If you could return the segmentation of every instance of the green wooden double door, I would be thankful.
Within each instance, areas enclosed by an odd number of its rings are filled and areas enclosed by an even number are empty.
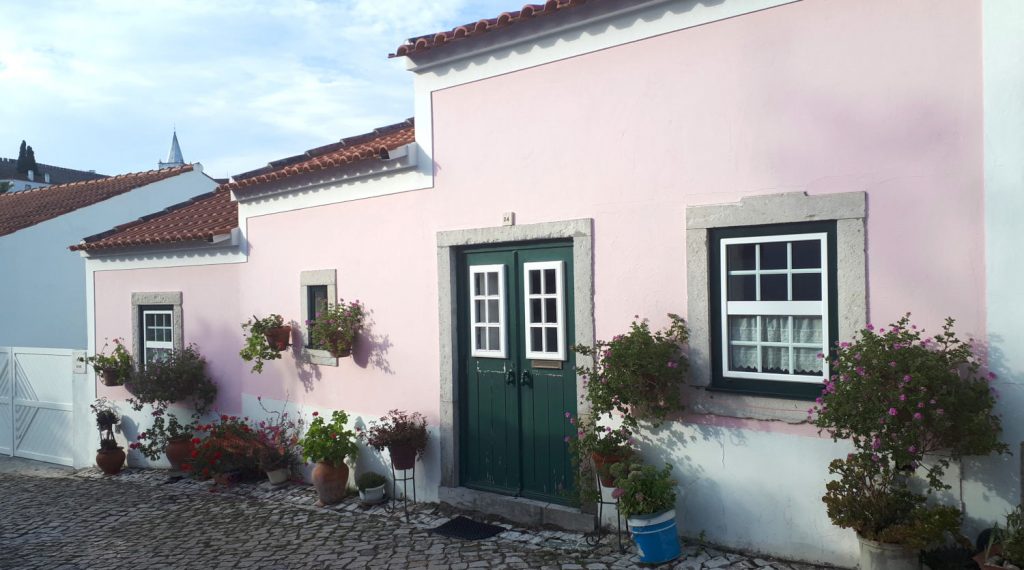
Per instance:
[[[575,417],[577,396],[574,352],[570,349],[575,342],[572,243],[548,243],[465,250],[461,255],[458,280],[460,426],[460,483],[467,487],[565,504],[574,481],[565,437],[576,432],[566,413]]]

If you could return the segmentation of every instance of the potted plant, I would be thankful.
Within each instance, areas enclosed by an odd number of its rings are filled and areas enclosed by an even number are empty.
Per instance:
[[[1005,527],[1001,528],[997,526],[989,532],[989,538],[984,549],[973,558],[982,570],[1001,570],[1014,567],[1019,568],[1024,567],[1024,506],[1019,505],[1014,510],[1007,514]]]
[[[617,463],[611,467],[611,472],[615,477],[615,489],[611,496],[618,500],[618,509],[627,519],[627,523],[638,550],[640,563],[659,564],[679,558],[681,551],[675,515],[676,483],[671,476],[672,466],[667,464],[661,469],[635,461]]]
[[[566,415],[577,428],[577,438],[570,438],[569,445],[574,458],[590,458],[601,485],[605,487],[613,487],[615,477],[611,474],[610,466],[632,458],[635,452],[633,448],[634,440],[632,431],[624,425],[616,429],[598,425],[592,416],[574,417],[567,411]],[[578,481],[578,487],[591,488],[590,481]]]
[[[212,422],[198,425],[195,429],[198,436],[192,439],[194,446],[189,458],[182,465],[182,470],[190,472],[193,477],[203,479],[212,478],[219,484],[229,485],[246,480],[253,480],[262,473],[259,463],[259,455],[262,448],[257,430],[250,424],[248,418],[224,414]]]
[[[841,477],[829,483],[823,500],[835,525],[856,530],[861,540],[862,568],[918,568],[918,550],[950,533],[959,533],[960,513],[954,509],[925,506],[925,497],[910,489],[910,479],[918,472],[925,476],[924,491],[928,494],[950,488],[940,480],[950,462],[966,455],[981,455],[1008,450],[999,440],[1000,420],[993,412],[996,397],[988,384],[995,374],[982,374],[980,362],[969,343],[960,340],[953,330],[954,319],[947,319],[940,333],[932,338],[923,337],[922,331],[909,322],[909,313],[892,325],[876,330],[870,323],[850,342],[837,343],[829,362],[830,376],[824,383],[823,394],[809,411],[816,425],[835,439],[849,439],[857,451],[846,458],[833,461],[829,471]],[[926,464],[925,455],[943,452]]]
[[[143,369],[133,375],[126,386],[133,396],[127,400],[137,412],[147,404],[153,405],[154,408],[164,410],[172,403],[181,402],[190,405],[200,417],[206,413],[216,398],[217,388],[206,372],[206,362],[195,345],[189,345],[183,349],[171,351],[164,359],[146,363]]]
[[[245,336],[245,345],[239,353],[242,359],[247,362],[254,362],[251,371],[257,373],[262,373],[264,362],[281,358],[280,352],[286,349],[290,345],[291,327],[284,324],[283,317],[277,314],[272,314],[268,317],[260,318],[254,316],[241,325]]]
[[[180,470],[183,462],[188,458],[193,450],[194,444],[193,437],[197,424],[194,416],[192,422],[182,424],[175,414],[166,412],[166,407],[157,407],[152,412],[153,422],[150,428],[138,434],[135,441],[128,446],[132,449],[137,450],[150,460],[158,460],[161,454],[165,454],[173,470]]]
[[[287,482],[293,467],[298,464],[300,455],[298,445],[299,437],[303,424],[302,420],[294,421],[290,419],[287,412],[274,411],[269,413],[271,417],[258,423],[257,435],[261,446],[259,457],[260,467],[264,470],[272,485],[278,485]],[[258,398],[259,402],[262,408],[262,399]]]
[[[114,347],[110,355],[105,354],[107,347],[106,343],[101,352],[85,359],[100,377],[102,383],[107,386],[118,386],[124,384],[130,377],[134,368],[132,357],[130,353],[125,347],[121,338],[113,339]]]
[[[668,414],[682,410],[680,395],[688,368],[688,361],[682,350],[689,336],[684,320],[677,315],[669,314],[670,324],[665,330],[652,332],[646,320],[633,320],[629,333],[615,336],[611,341],[599,341],[592,347],[577,344],[573,349],[577,354],[593,357],[592,365],[580,365],[576,371],[586,382],[586,395],[594,415],[599,416],[616,411],[621,414],[628,426],[636,428],[638,418],[657,424],[664,420]]]
[[[371,505],[378,504],[384,501],[386,497],[386,477],[375,472],[366,472],[356,477],[356,482],[359,493],[361,503],[365,505]]]
[[[355,441],[355,433],[347,428],[348,416],[345,412],[340,410],[332,413],[331,421],[327,422],[317,412],[313,412],[314,417],[306,433],[300,441],[303,459],[316,462],[312,475],[312,481],[317,492],[321,506],[339,503],[345,497],[349,474],[349,469],[345,462],[345,458],[354,458],[358,451]]]
[[[388,411],[386,415],[376,422],[371,422],[370,427],[366,432],[361,432],[360,436],[365,439],[368,445],[379,451],[388,449],[394,469],[406,470],[413,468],[416,459],[421,458],[426,448],[428,437],[426,425],[426,418],[419,412],[411,413],[395,409]]]
[[[115,475],[122,470],[126,457],[123,448],[117,444],[113,431],[115,426],[120,422],[120,417],[113,404],[105,397],[101,397],[89,406],[95,415],[96,423],[100,436],[100,447],[97,451],[96,463],[106,475]]]
[[[359,301],[345,303],[343,299],[339,299],[338,303],[322,303],[317,309],[314,320],[307,322],[312,347],[329,351],[332,356],[337,358],[350,356],[359,331],[363,328],[366,315],[365,309]]]

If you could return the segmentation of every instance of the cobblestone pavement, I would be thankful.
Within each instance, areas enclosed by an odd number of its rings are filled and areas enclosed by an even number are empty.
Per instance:
[[[586,569],[637,568],[634,552],[619,553],[606,539],[596,547],[589,546],[582,535],[548,530],[510,529],[493,538],[480,541],[464,541],[437,536],[428,531],[455,516],[434,504],[413,505],[407,523],[402,509],[362,508],[354,498],[329,508],[314,507],[315,492],[307,485],[291,484],[275,488],[266,483],[225,488],[186,479],[171,482],[164,470],[127,470],[117,477],[103,477],[95,468],[73,472],[3,469],[4,457],[0,462],[0,568],[402,568],[447,569],[487,568]],[[814,566],[747,557],[696,545],[686,545],[681,559],[662,568],[693,569],[746,569],[811,570]]]

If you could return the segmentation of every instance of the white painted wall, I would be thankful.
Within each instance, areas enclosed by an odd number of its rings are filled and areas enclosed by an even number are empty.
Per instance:
[[[86,266],[82,257],[67,248],[85,237],[96,234],[212,190],[217,184],[198,169],[160,181],[24,229],[0,238],[0,273],[3,283],[0,292],[0,346],[14,346],[85,349],[87,344],[86,315],[86,293],[83,287]],[[98,339],[101,348],[104,339]]]
[[[1020,443],[1024,438],[1024,416],[1020,411],[1024,406],[1024,301],[1021,297],[1024,272],[1019,253],[1022,243],[1020,225],[1024,210],[1024,62],[1024,3],[1019,0],[983,0],[984,40],[984,143],[987,330],[990,366],[999,376],[993,384],[999,395],[998,409],[1003,419],[1004,438],[1015,455],[969,462],[964,465],[965,480],[964,491],[970,528],[976,530],[1001,519],[1006,512],[1021,501]]]

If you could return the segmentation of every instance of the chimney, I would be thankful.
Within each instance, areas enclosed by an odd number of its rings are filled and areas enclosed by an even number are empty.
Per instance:
[[[27,176],[29,181],[34,181],[35,177],[35,174],[33,170],[28,170],[27,172]]]
[[[44,182],[48,184],[50,183],[50,174],[48,173],[44,173]]]

